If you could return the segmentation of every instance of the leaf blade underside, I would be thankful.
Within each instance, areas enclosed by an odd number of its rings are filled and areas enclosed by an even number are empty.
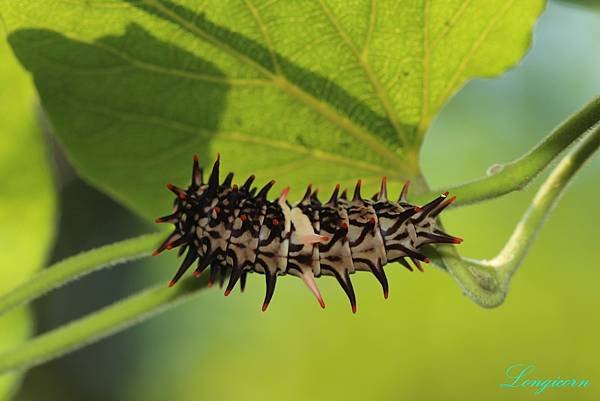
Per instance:
[[[384,174],[397,181],[419,174],[418,150],[430,121],[448,99],[471,76],[495,76],[520,60],[529,43],[531,28],[543,6],[543,1],[463,1],[336,2],[323,0],[312,2],[205,2],[150,0],[136,1],[47,1],[35,2],[0,0],[12,47],[25,67],[33,73],[40,96],[60,139],[77,170],[88,180],[148,218],[163,213],[171,195],[162,189],[165,182],[186,183],[192,154],[199,153],[205,166],[220,151],[226,168],[242,176],[255,173],[261,183],[274,178],[299,195],[310,181],[328,191],[337,181],[349,187],[358,178],[366,179],[368,189],[374,189],[378,178]]]

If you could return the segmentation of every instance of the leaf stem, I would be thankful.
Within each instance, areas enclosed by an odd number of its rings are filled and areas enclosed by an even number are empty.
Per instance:
[[[573,150],[566,155],[552,171],[538,191],[531,204],[503,249],[489,264],[499,269],[507,281],[516,271],[520,265],[543,224],[560,199],[566,188],[576,173],[600,146],[600,121],[576,144]]]
[[[507,294],[511,278],[521,265],[528,251],[546,220],[575,174],[600,146],[600,121],[583,135],[581,139],[562,159],[552,171],[539,189],[530,206],[521,219],[504,247],[496,257],[490,260],[477,260],[464,258],[460,256],[455,248],[451,246],[440,246],[435,249],[431,249],[434,261],[447,269],[468,296],[478,304],[485,307],[496,307],[503,302]]]
[[[442,192],[447,190],[457,196],[457,200],[451,207],[462,206],[495,198],[514,191],[522,189],[529,183],[557,157],[600,120],[600,97],[596,97],[577,112],[571,115],[557,127],[531,150],[521,157],[507,164],[495,166],[498,171],[492,175],[484,177],[453,187],[428,192],[417,197],[418,202],[426,201]]]
[[[16,307],[29,302],[66,283],[100,269],[144,257],[149,255],[152,247],[156,245],[166,234],[159,232],[125,240],[81,253],[63,260],[43,270],[11,291],[0,296],[0,315]]]
[[[43,363],[64,354],[78,349],[141,322],[178,304],[198,293],[199,289],[206,287],[207,281],[206,277],[198,279],[192,277],[182,281],[174,289],[166,286],[157,286],[141,292],[91,314],[37,337],[18,348],[0,355],[0,375],[13,370],[23,370]]]

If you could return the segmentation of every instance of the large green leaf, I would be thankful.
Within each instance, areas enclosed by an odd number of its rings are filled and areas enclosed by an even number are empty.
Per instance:
[[[0,295],[25,281],[42,265],[52,238],[54,223],[55,197],[44,145],[36,121],[35,104],[36,96],[29,77],[13,57],[5,40],[0,37],[0,139],[0,181],[2,185],[0,189]],[[33,323],[28,309],[22,308],[0,316],[0,353],[21,343],[31,335]],[[0,400],[9,399],[20,378],[19,374],[0,375]]]
[[[224,167],[242,174],[256,173],[260,181],[276,178],[299,193],[308,181],[325,186],[340,182],[347,184],[362,176],[371,186],[377,177],[385,174],[396,180],[418,174],[418,150],[429,123],[449,97],[472,76],[495,76],[518,62],[529,44],[532,26],[543,6],[544,0],[356,1],[304,1],[300,2],[216,1],[211,2],[155,0],[115,1],[0,0],[2,16],[10,32],[10,41],[21,62],[34,74],[36,85],[57,132],[74,165],[84,177],[147,217],[164,212],[171,196],[161,187],[168,181],[186,183],[192,154],[199,152],[206,165],[218,151],[224,156]]]

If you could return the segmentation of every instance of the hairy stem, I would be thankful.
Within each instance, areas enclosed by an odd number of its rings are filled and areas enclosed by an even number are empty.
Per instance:
[[[484,177],[453,187],[430,191],[417,197],[417,201],[424,202],[447,190],[458,197],[452,207],[470,204],[498,197],[511,192],[522,189],[564,151],[600,120],[600,97],[597,97],[564,121],[530,151],[518,159],[506,164],[495,166],[493,175]]]
[[[149,255],[152,247],[156,245],[165,235],[164,233],[155,233],[132,238],[75,255],[57,263],[38,273],[30,279],[4,295],[0,296],[0,315],[20,305],[27,303],[56,288],[78,278],[100,269],[140,258]]]
[[[575,145],[574,149],[563,158],[542,185],[533,200],[531,205],[526,212],[503,249],[489,264],[499,269],[505,280],[509,280],[521,264],[530,247],[547,218],[556,205],[575,174],[600,146],[600,123],[598,123]]]
[[[192,277],[182,281],[175,288],[169,288],[165,285],[151,288],[102,309],[96,312],[37,337],[16,349],[0,355],[0,375],[13,370],[23,370],[43,363],[64,354],[78,349],[145,320],[178,304],[198,293],[199,289],[206,287],[207,281],[206,277],[198,279]]]
[[[541,186],[528,209],[516,227],[507,243],[498,255],[494,259],[481,261],[461,257],[455,248],[450,246],[440,246],[431,251],[435,256],[434,261],[446,268],[459,284],[465,293],[478,304],[485,307],[494,307],[500,305],[506,297],[511,278],[521,265],[529,249],[547,218],[558,202],[566,187],[575,174],[600,146],[600,122],[583,135],[581,139],[561,160]]]

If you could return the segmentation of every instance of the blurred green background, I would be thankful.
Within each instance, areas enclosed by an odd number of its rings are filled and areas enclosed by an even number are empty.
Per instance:
[[[599,324],[597,316],[600,249],[598,244],[600,158],[596,157],[577,177],[551,217],[517,275],[505,304],[494,310],[482,309],[463,296],[449,275],[431,267],[424,273],[411,273],[396,265],[387,269],[392,291],[389,300],[383,300],[377,281],[365,273],[353,276],[359,303],[358,315],[350,314],[345,296],[333,279],[319,282],[328,306],[323,312],[298,279],[281,280],[268,313],[259,311],[265,286],[263,276],[250,275],[247,292],[224,298],[220,290],[206,290],[200,297],[167,313],[99,343],[29,371],[16,400],[126,400],[346,400],[449,399],[526,400],[536,397],[530,389],[500,389],[506,367],[517,362],[537,365],[536,377],[586,378],[592,383],[586,390],[548,389],[542,397],[554,400],[600,400]],[[422,155],[422,166],[431,185],[436,188],[481,176],[491,164],[512,160],[529,149],[559,122],[600,92],[600,9],[551,1],[535,28],[533,48],[517,68],[494,80],[475,80],[450,101],[431,128]],[[75,177],[57,147],[53,146],[60,188],[60,222],[52,260],[58,260],[83,250],[154,229]],[[173,254],[93,274],[35,302],[38,331],[46,331],[154,283],[168,280],[178,264]],[[470,257],[491,258],[498,252],[533,196],[542,176],[527,190],[491,202],[446,213],[444,221],[450,233],[466,238],[460,252]]]

